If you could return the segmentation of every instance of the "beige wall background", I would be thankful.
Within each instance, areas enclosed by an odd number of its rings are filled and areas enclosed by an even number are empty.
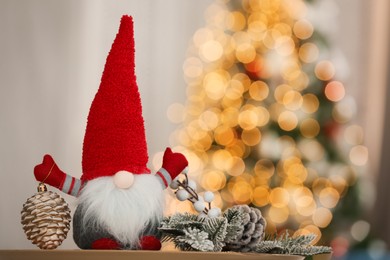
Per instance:
[[[33,167],[41,161],[43,153],[51,153],[63,170],[77,177],[81,175],[81,158],[82,144],[89,107],[98,87],[106,56],[117,31],[121,14],[133,15],[135,23],[137,78],[143,102],[144,116],[150,157],[169,145],[169,135],[175,127],[167,120],[166,111],[170,103],[185,101],[185,85],[182,75],[182,65],[188,43],[195,30],[204,24],[203,12],[212,1],[149,0],[137,1],[70,0],[66,1],[54,0],[0,0],[0,198],[0,249],[11,249],[36,248],[26,238],[20,223],[20,212],[24,201],[35,193],[37,184],[33,176]],[[323,0],[334,4],[326,6],[331,16],[323,16],[317,24],[330,23],[330,38],[336,47],[334,56],[343,53],[340,67],[344,65],[347,90],[358,100],[360,116],[357,121],[365,127],[367,135],[367,144],[373,157],[370,174],[375,176],[380,155],[383,117],[385,82],[380,80],[384,75],[369,67],[373,60],[368,46],[378,47],[379,42],[370,40],[371,27],[381,8],[376,7],[386,5],[386,0],[365,1],[361,0],[341,0],[337,1]],[[386,60],[382,52],[377,53],[376,66],[385,66]],[[70,235],[61,248],[76,248]],[[73,208],[74,199],[59,192]],[[385,35],[381,19],[382,29],[377,27],[376,35]],[[379,79],[376,84],[371,84],[373,78]],[[387,45],[379,47],[386,50]]]
[[[33,175],[33,167],[42,160],[44,153],[51,153],[64,172],[80,177],[81,173],[81,156],[86,120],[91,102],[98,88],[106,57],[119,27],[120,18],[124,14],[133,15],[135,23],[136,63],[137,79],[143,103],[143,112],[150,156],[169,145],[169,135],[174,126],[169,123],[165,113],[170,103],[184,100],[185,84],[182,75],[182,65],[188,43],[194,31],[203,24],[203,11],[211,1],[145,0],[141,1],[120,1],[84,0],[56,1],[42,0],[25,1],[1,0],[0,8],[0,136],[0,248],[36,248],[26,238],[20,223],[20,212],[26,199],[35,193],[37,184]],[[62,248],[76,248],[70,233]],[[59,192],[74,209],[74,198]]]

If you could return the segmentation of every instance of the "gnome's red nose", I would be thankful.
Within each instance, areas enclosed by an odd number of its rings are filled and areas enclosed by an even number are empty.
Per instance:
[[[134,181],[134,175],[131,173],[127,171],[118,171],[113,177],[114,184],[119,188],[123,189],[127,189],[131,187],[133,185]]]

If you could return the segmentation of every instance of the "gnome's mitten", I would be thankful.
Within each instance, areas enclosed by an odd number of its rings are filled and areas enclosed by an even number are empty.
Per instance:
[[[161,178],[163,182],[165,187],[168,187],[172,181],[177,176],[188,166],[188,162],[184,155],[180,153],[173,153],[171,149],[170,148],[166,148],[163,158],[163,163],[162,167],[157,173],[157,175]]]
[[[44,182],[56,188],[61,189],[66,177],[66,174],[60,170],[54,160],[50,155],[46,154],[43,158],[43,162],[40,164],[35,166],[34,170],[34,174],[37,181]]]
[[[47,154],[45,155],[41,164],[35,166],[34,170],[34,174],[37,181],[43,182],[52,186],[70,195],[77,196],[82,186],[82,184],[80,180],[68,175],[61,171],[51,156]]]

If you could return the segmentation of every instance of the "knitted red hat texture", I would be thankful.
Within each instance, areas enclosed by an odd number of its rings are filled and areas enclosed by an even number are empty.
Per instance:
[[[121,20],[120,27],[107,58],[99,89],[92,103],[89,113],[83,146],[82,164],[83,174],[81,179],[85,181],[94,179],[98,177],[111,176],[117,172],[123,170],[138,174],[151,173],[147,167],[148,157],[144,125],[140,95],[138,90],[135,73],[135,59],[133,23],[132,17],[128,16],[123,16]]]

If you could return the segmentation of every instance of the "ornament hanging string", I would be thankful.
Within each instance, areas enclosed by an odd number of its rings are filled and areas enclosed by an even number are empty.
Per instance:
[[[39,184],[37,190],[38,188],[38,192],[42,192],[47,191],[47,188],[45,184],[46,179],[49,177],[55,165],[55,164],[54,162],[50,169],[47,175]]]

